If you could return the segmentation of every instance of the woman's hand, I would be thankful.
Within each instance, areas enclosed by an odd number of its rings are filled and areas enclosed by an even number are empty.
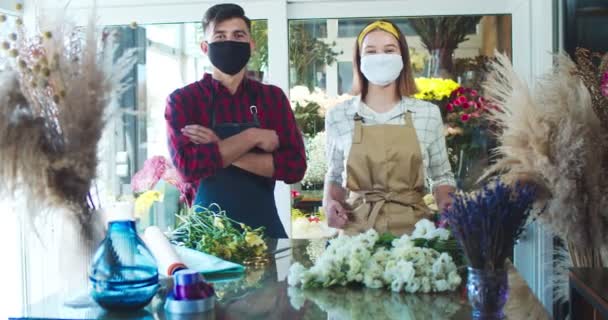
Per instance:
[[[200,125],[187,125],[181,130],[182,134],[189,138],[193,143],[198,144],[203,144],[216,143],[220,141],[216,134],[211,129],[204,127]]]
[[[328,221],[328,225],[333,228],[341,229],[347,224],[348,220],[348,216],[347,212],[341,203],[332,199],[327,202],[325,211],[327,216]]]
[[[442,213],[451,206],[453,200],[451,196],[451,194],[455,192],[457,190],[453,187],[448,185],[443,185],[436,187],[434,194],[438,208],[440,213]]]

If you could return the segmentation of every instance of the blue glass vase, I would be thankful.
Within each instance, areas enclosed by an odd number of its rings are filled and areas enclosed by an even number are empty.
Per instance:
[[[487,270],[468,267],[467,289],[468,297],[473,309],[473,320],[501,320],[505,318],[503,309],[508,299],[508,273],[506,269],[494,270]]]
[[[139,309],[147,305],[152,299],[159,288],[157,267],[154,257],[136,232],[135,222],[130,220],[110,221],[105,239],[95,253],[89,274],[91,285],[91,296],[99,305],[108,310],[115,311],[130,311]]]

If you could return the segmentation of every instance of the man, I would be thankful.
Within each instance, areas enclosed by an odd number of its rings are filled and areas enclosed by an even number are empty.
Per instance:
[[[174,164],[188,182],[199,184],[194,203],[207,208],[216,203],[233,219],[254,228],[265,227],[266,236],[277,238],[287,237],[278,215],[274,198],[274,188],[276,179],[294,184],[302,179],[306,170],[306,159],[303,141],[288,100],[281,89],[246,78],[246,65],[254,46],[251,36],[251,23],[240,6],[233,4],[222,4],[211,7],[205,14],[203,24],[205,39],[201,44],[201,49],[209,58],[213,66],[212,74],[205,74],[203,79],[175,91],[169,96],[165,113],[167,123],[170,153]]]

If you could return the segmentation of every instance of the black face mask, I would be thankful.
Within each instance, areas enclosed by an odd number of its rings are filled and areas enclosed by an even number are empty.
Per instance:
[[[234,75],[241,71],[246,65],[250,59],[251,51],[250,45],[248,42],[226,41],[209,43],[209,48],[208,55],[211,62],[214,66],[224,73],[230,75]]]

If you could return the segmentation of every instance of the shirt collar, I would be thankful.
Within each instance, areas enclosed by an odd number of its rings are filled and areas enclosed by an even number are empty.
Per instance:
[[[229,92],[227,88],[221,84],[221,82],[213,78],[212,74],[208,73],[205,73],[203,79],[203,83],[204,83],[208,84],[211,89],[213,89],[214,92],[219,93],[227,93]],[[247,76],[245,76],[236,91],[234,95],[237,96],[241,94],[248,86],[249,82],[249,80]]]
[[[415,113],[414,105],[413,103],[414,99],[407,97],[402,97],[402,99],[399,107],[401,110],[395,114],[395,117],[401,115],[406,112],[410,112]],[[355,116],[353,115],[358,112],[361,116],[363,103],[360,95],[358,95],[354,98],[352,108],[348,108],[347,113],[348,111],[349,115]]]

